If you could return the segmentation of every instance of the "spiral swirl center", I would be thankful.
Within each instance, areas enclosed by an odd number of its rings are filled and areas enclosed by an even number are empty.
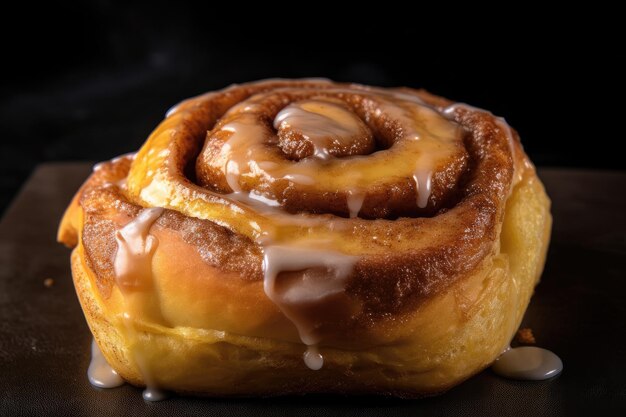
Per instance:
[[[306,86],[291,86],[250,92],[241,98],[232,97],[234,102],[217,116],[206,136],[203,148],[196,161],[196,177],[199,185],[219,194],[229,194],[237,200],[243,195],[259,198],[290,213],[332,214],[344,217],[359,217],[367,219],[430,216],[455,203],[457,184],[468,167],[468,155],[463,143],[464,129],[413,94],[391,90],[313,83]]]
[[[326,161],[332,157],[338,157],[370,154],[375,148],[375,143],[372,132],[365,123],[342,102],[327,98],[323,99],[302,100],[291,104],[284,108],[276,115],[273,124],[278,133],[279,145],[285,154],[291,159],[299,160],[312,156]]]

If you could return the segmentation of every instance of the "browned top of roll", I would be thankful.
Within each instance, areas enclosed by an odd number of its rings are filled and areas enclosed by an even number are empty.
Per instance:
[[[314,248],[356,257],[345,286],[345,294],[360,306],[333,326],[366,326],[377,319],[397,315],[414,308],[475,269],[494,248],[506,201],[514,179],[515,168],[524,158],[517,137],[504,122],[489,113],[411,89],[382,89],[356,85],[306,81],[268,81],[234,86],[185,101],[176,107],[153,133],[134,159],[128,158],[101,166],[83,188],[80,201],[85,214],[82,238],[88,261],[97,275],[98,287],[105,298],[114,284],[115,231],[138,214],[142,207],[163,207],[167,209],[154,225],[176,233],[199,252],[205,262],[245,281],[267,279],[267,257],[273,247]]]

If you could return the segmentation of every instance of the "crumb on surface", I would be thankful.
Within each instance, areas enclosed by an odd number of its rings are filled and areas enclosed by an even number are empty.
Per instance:
[[[537,342],[536,341],[531,328],[522,328],[520,329],[519,329],[516,335],[516,340],[521,344],[534,344]]]
[[[53,278],[48,278],[44,279],[43,283],[45,287],[49,288],[53,286],[55,282]]]

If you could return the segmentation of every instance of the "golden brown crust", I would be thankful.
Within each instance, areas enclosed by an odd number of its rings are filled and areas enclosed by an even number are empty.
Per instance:
[[[287,225],[221,194],[232,190],[217,160],[227,138],[217,130],[237,117],[236,109],[220,121],[224,112],[253,95],[267,124],[288,102],[322,96],[340,99],[366,122],[372,137],[389,148],[401,134],[388,115],[374,117],[375,106],[361,86],[282,81],[240,86],[187,101],[156,130],[134,161],[130,157],[102,165],[79,191],[60,228],[59,239],[69,245],[78,243],[71,262],[77,291],[89,323],[106,357],[124,378],[138,385],[146,383],[128,348],[129,333],[119,316],[130,307],[115,283],[116,231],[138,216],[142,208],[159,200],[167,208],[149,230],[159,241],[152,264],[155,292],[149,296],[150,311],[135,320],[134,344],[141,345],[159,385],[176,391],[216,395],[268,395],[309,392],[383,393],[412,397],[441,392],[486,367],[509,341],[519,323],[542,268],[549,235],[549,201],[517,138],[504,123],[490,114],[467,107],[449,107],[449,101],[421,91],[402,89],[463,128],[462,149],[433,170],[431,199],[423,210],[415,205],[416,183],[406,178],[368,189],[358,218],[347,219],[346,193],[338,183],[336,193],[309,185],[297,187],[287,182],[266,184],[256,178],[243,185],[243,191],[256,190],[277,199],[287,212],[309,211],[297,217],[309,222],[306,227]],[[310,371],[301,363],[302,347],[295,327],[263,292],[263,241],[257,230],[265,230],[276,238],[299,240],[301,236],[332,238],[334,250],[359,256],[342,295],[307,307],[305,313],[320,318],[326,367],[319,371]],[[283,158],[287,164],[311,153],[296,132],[283,132]],[[223,379],[202,378],[194,362]],[[177,354],[165,359],[167,346],[176,346]],[[361,154],[368,146],[340,152]],[[283,272],[281,281],[288,282],[291,276]]]

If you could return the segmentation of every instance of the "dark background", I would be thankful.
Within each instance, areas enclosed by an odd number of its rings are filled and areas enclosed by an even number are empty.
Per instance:
[[[208,2],[195,3],[154,1],[130,4],[108,1],[89,1],[42,6],[29,3],[4,17],[2,39],[4,60],[0,104],[0,212],[4,209],[37,163],[58,160],[102,160],[138,149],[169,107],[184,98],[234,83],[270,77],[300,77],[317,76],[376,85],[422,87],[440,95],[481,107],[506,118],[520,133],[526,149],[537,165],[619,169],[624,167],[617,143],[623,139],[618,122],[607,114],[614,109],[599,98],[601,94],[615,94],[618,50],[611,51],[606,40],[617,39],[617,29],[605,20],[590,26],[599,17],[589,10],[560,10],[554,15],[545,10],[508,7],[512,11],[499,17],[477,10],[459,10],[446,3],[443,10],[414,12],[390,3],[342,14],[321,3],[263,4],[253,8],[233,3],[231,10],[220,10]]]

